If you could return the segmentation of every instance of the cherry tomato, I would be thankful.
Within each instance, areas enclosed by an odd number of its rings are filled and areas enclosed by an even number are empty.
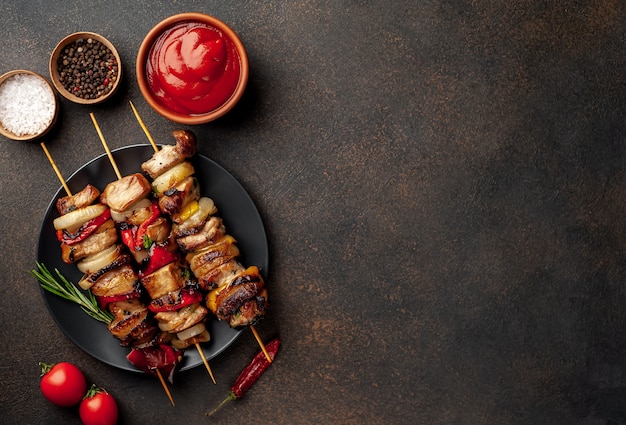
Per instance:
[[[116,425],[118,418],[118,408],[115,399],[105,390],[93,384],[79,406],[79,413],[81,420],[84,425]]]
[[[87,385],[85,377],[78,367],[68,362],[62,362],[52,365],[50,364],[40,363],[42,370],[42,378],[40,382],[40,387],[43,394],[46,399],[58,406],[64,407],[68,407],[76,405],[80,402],[86,393]]]

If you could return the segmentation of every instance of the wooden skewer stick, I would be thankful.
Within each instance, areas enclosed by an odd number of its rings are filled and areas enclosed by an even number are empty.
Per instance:
[[[106,142],[99,126],[93,113],[90,113],[90,116],[104,148],[107,154],[111,164],[113,168],[118,179],[123,179],[120,172],[110,150]]]
[[[130,105],[137,120],[142,129],[146,135],[156,153],[159,150],[150,133],[133,104],[130,100]],[[253,334],[264,354],[267,359],[271,364],[272,360],[267,351],[265,345],[253,325],[250,325],[250,329],[252,330]],[[202,351],[198,347],[198,349],[203,357],[204,358]],[[208,363],[205,362],[205,364],[208,369]]]
[[[165,381],[159,369],[155,369],[156,371],[157,376],[170,401],[173,407],[175,404],[173,398]]]
[[[216,384],[216,381],[207,360],[205,355],[199,343],[196,343],[195,345],[200,356],[210,376],[213,383]]]
[[[90,112],[90,116],[97,132],[104,147],[109,159],[118,179],[122,178],[116,163],[106,142],[101,131],[94,114]],[[160,371],[156,368],[156,374],[172,405],[175,406],[174,400],[166,383]]]
[[[137,120],[153,148],[155,152],[159,150],[154,140],[151,135],[140,116],[133,103],[130,100],[130,105]]]
[[[267,351],[267,350],[255,327],[252,325],[249,326],[252,332],[260,347],[266,358],[269,363],[272,363],[272,359]]]
[[[55,162],[51,156],[47,148],[44,143],[45,142],[41,142],[40,144],[49,161],[57,176],[65,190],[68,196],[72,196],[72,194],[65,180],[59,170]]]

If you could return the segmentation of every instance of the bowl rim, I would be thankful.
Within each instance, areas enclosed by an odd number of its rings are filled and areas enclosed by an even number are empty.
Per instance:
[[[38,139],[47,134],[56,123],[59,109],[59,104],[56,92],[53,86],[47,78],[37,72],[25,69],[16,69],[3,73],[5,74],[0,75],[0,86],[9,78],[15,75],[22,74],[26,74],[36,76],[46,83],[52,93],[54,101],[54,111],[52,119],[46,128],[42,131],[38,133],[19,136],[8,130],[0,123],[0,134],[11,140],[18,141],[30,141]]]
[[[145,36],[138,50],[136,62],[136,78],[141,93],[148,104],[158,113],[169,120],[182,124],[191,125],[204,124],[217,119],[229,112],[241,98],[246,88],[249,75],[249,63],[247,53],[244,45],[237,33],[227,24],[214,16],[197,12],[186,12],[173,15],[160,21]],[[145,71],[145,64],[153,42],[159,36],[168,28],[182,21],[195,21],[207,23],[222,31],[233,43],[240,59],[240,71],[239,80],[233,93],[224,103],[215,109],[204,114],[196,115],[182,115],[169,110],[156,100],[148,86]]]
[[[49,62],[49,68],[50,78],[55,89],[66,99],[78,104],[91,105],[103,102],[113,96],[120,85],[123,73],[123,68],[121,58],[115,46],[107,38],[100,34],[88,31],[80,31],[69,34],[58,42],[52,51]],[[110,50],[118,63],[118,73],[117,78],[113,85],[112,89],[106,94],[95,99],[84,99],[73,94],[65,89],[59,80],[59,75],[58,68],[56,63],[64,46],[81,38],[93,38],[105,45]]]

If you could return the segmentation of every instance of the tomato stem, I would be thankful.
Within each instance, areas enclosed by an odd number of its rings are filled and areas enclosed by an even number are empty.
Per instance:
[[[101,392],[104,392],[104,390],[98,387],[96,384],[92,384],[90,388],[87,391],[83,399],[88,399],[93,397],[97,394]]]
[[[40,365],[41,369],[41,373],[40,377],[42,377],[51,370],[54,365],[55,364],[49,364],[41,362],[37,363]]]

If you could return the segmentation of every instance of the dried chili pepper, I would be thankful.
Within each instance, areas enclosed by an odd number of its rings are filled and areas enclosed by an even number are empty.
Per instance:
[[[219,409],[230,401],[241,398],[245,393],[259,378],[271,364],[266,358],[262,350],[255,356],[251,362],[240,374],[231,388],[227,397],[214,409],[205,415],[211,416],[216,413]],[[275,339],[266,345],[266,349],[273,362],[275,356],[280,346],[280,339]]]

